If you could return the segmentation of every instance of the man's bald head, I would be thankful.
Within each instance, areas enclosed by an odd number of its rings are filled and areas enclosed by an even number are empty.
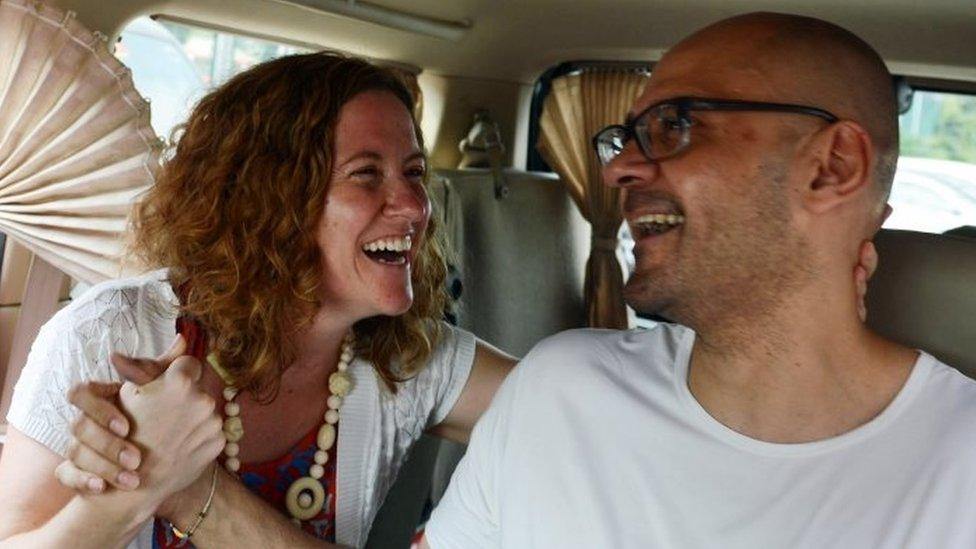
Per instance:
[[[856,122],[868,132],[875,149],[873,172],[879,208],[888,200],[898,153],[898,133],[897,104],[891,75],[880,57],[872,47],[849,31],[830,23],[809,17],[770,13],[754,13],[727,19],[700,30],[671,49],[657,68],[665,74],[654,74],[655,78],[667,79],[669,72],[682,72],[681,65],[692,66],[706,61],[716,81],[725,79],[721,86],[745,99],[792,103],[816,106],[832,112],[842,119]]]

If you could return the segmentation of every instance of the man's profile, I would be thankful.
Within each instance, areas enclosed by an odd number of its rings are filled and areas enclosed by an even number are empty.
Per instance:
[[[970,518],[976,503],[976,383],[931,356],[874,335],[858,318],[852,273],[860,243],[881,227],[898,151],[897,113],[890,75],[876,51],[848,31],[817,19],[777,14],[750,14],[719,22],[682,41],[663,57],[625,123],[601,131],[594,141],[604,167],[604,183],[622,187],[624,215],[635,238],[636,268],[624,292],[631,307],[676,321],[644,331],[575,330],[541,342],[510,375],[476,429],[469,448],[429,526],[426,539],[433,549],[487,547],[976,547],[976,529]]]

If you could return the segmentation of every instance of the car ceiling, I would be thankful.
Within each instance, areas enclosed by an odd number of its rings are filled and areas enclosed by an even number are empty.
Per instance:
[[[370,4],[423,16],[452,21],[468,20],[471,28],[457,41],[432,37],[306,9],[274,0],[62,0],[54,3],[77,12],[84,23],[110,35],[116,35],[126,21],[137,16],[157,14],[258,35],[321,46],[413,65],[436,74],[532,83],[546,68],[566,60],[604,59],[638,61],[658,59],[661,51],[688,33],[720,18],[751,11],[776,11],[812,15],[838,23],[863,37],[878,49],[896,73],[976,82],[976,0],[791,0],[767,1],[723,0],[409,0],[373,0]]]

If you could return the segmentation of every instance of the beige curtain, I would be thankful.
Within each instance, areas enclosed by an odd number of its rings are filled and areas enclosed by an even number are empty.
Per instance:
[[[622,220],[618,203],[618,191],[602,184],[600,166],[591,145],[592,136],[606,125],[622,122],[632,104],[642,91],[648,78],[647,73],[614,69],[592,69],[554,79],[550,95],[546,98],[540,120],[540,135],[538,149],[546,161],[560,176],[585,218],[590,222],[593,234],[591,253],[586,266],[584,293],[590,327],[626,328],[628,323],[626,309],[622,298],[623,276],[616,254],[618,229]]]
[[[149,123],[149,107],[134,88],[128,70],[106,50],[104,38],[85,29],[69,13],[28,0],[0,0],[0,215],[0,230],[73,278],[90,283],[125,274],[121,263],[126,219],[134,199],[154,181],[161,147]]]

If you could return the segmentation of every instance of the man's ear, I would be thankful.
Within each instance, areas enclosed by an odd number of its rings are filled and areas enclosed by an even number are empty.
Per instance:
[[[815,178],[810,183],[805,193],[804,204],[807,209],[818,213],[823,212],[849,201],[871,186],[871,166],[874,155],[874,149],[870,137],[865,129],[856,123],[848,121],[839,121],[824,129],[820,137],[824,140],[817,151],[819,168]]]

